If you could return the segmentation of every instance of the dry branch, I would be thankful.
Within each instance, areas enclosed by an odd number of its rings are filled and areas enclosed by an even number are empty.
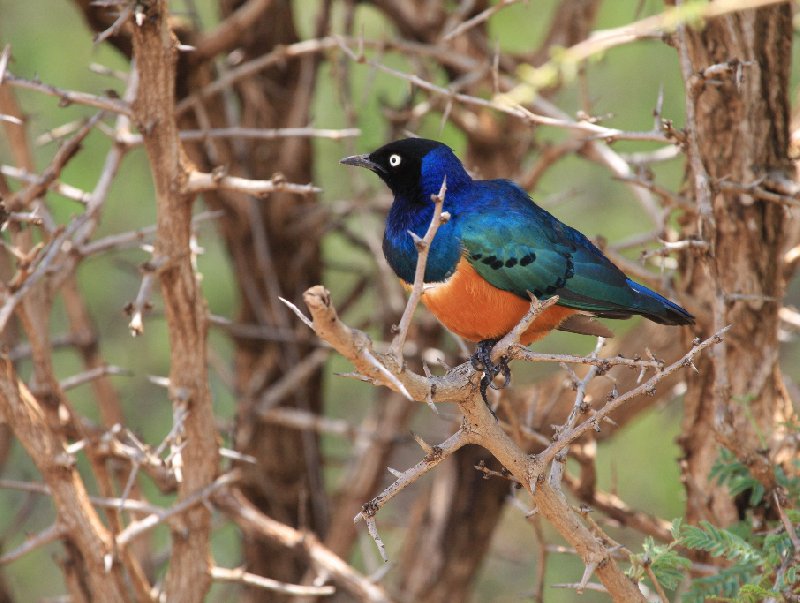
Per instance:
[[[447,184],[445,179],[442,183],[438,194],[431,196],[431,202],[435,205],[428,229],[422,238],[411,232],[407,233],[413,238],[418,254],[411,293],[398,326],[397,333],[392,341],[390,353],[402,359],[403,349],[414,312],[423,295],[425,270],[430,249],[439,227],[447,221],[450,216],[442,210],[445,199]]]
[[[256,575],[245,571],[241,568],[229,569],[215,566],[211,568],[211,576],[213,580],[238,583],[284,594],[299,596],[323,596],[335,594],[335,588],[328,586],[306,586],[290,584]]]
[[[703,34],[723,49],[722,13],[729,31],[765,32],[769,56],[789,55],[779,35],[791,21],[758,20],[787,8],[777,0],[688,1],[661,14],[590,36],[597,1],[561,3],[547,39],[565,50],[551,55],[548,47],[533,53],[494,52],[487,25],[496,13],[517,1],[465,2],[449,12],[426,0],[403,3],[375,0],[390,24],[408,39],[365,40],[352,37],[356,2],[344,2],[346,36],[338,36],[330,14],[337,2],[323,2],[312,39],[299,42],[289,30],[296,14],[269,0],[220,0],[224,21],[206,34],[174,20],[186,45],[176,73],[176,50],[180,47],[166,22],[166,0],[77,0],[99,35],[130,54],[132,44],[137,71],[120,75],[130,83],[125,100],[62,89],[7,73],[8,49],[0,56],[0,95],[16,87],[58,97],[61,105],[82,104],[116,115],[113,129],[101,121],[102,114],[52,130],[43,140],[71,137],[37,175],[26,143],[18,137],[27,118],[0,100],[0,117],[19,167],[0,166],[0,192],[19,205],[9,216],[12,243],[3,246],[19,273],[1,297],[0,328],[16,359],[22,351],[32,355],[37,388],[32,395],[8,369],[0,381],[0,412],[22,442],[43,448],[32,455],[46,483],[1,484],[53,497],[57,521],[0,558],[0,564],[64,538],[72,564],[65,564],[65,575],[73,600],[121,600],[98,592],[100,579],[123,589],[122,598],[201,601],[211,579],[238,583],[255,600],[268,594],[310,597],[331,594],[330,579],[359,601],[389,601],[389,595],[342,560],[348,558],[355,533],[351,519],[359,502],[370,499],[414,406],[396,395],[359,425],[318,416],[317,374],[331,350],[313,342],[276,300],[282,295],[295,300],[322,264],[312,239],[330,227],[371,255],[379,255],[380,237],[356,232],[345,220],[385,209],[380,203],[365,210],[362,200],[339,204],[333,211],[308,211],[320,190],[310,184],[310,137],[340,139],[358,131],[308,128],[320,61],[327,60],[340,81],[348,126],[357,124],[349,79],[353,61],[394,76],[411,87],[407,105],[387,110],[395,132],[422,128],[422,118],[436,111],[466,135],[469,165],[486,177],[509,176],[539,142],[533,125],[564,129],[565,139],[545,153],[523,180],[532,187],[555,162],[574,152],[602,166],[627,183],[653,224],[632,246],[663,245],[643,256],[675,254],[679,268],[690,274],[686,307],[698,315],[699,333],[715,333],[678,360],[536,354],[520,347],[514,332],[495,347],[494,356],[590,366],[583,379],[567,368],[576,392],[560,376],[538,390],[536,404],[530,389],[499,394],[501,421],[495,422],[477,397],[477,375],[469,364],[432,376],[426,366],[424,376],[406,367],[404,340],[411,362],[439,355],[436,327],[410,320],[423,289],[424,259],[419,264],[411,301],[392,346],[373,342],[341,321],[322,287],[305,293],[315,332],[356,365],[356,375],[417,401],[456,403],[465,419],[457,432],[436,447],[420,441],[426,458],[402,473],[389,469],[398,479],[364,506],[357,519],[364,519],[378,542],[375,513],[399,492],[437,466],[437,480],[446,470],[439,463],[450,456],[456,463],[489,450],[507,470],[457,465],[462,485],[473,477],[493,477],[470,503],[481,508],[493,496],[502,504],[510,482],[524,486],[517,503],[548,519],[586,564],[583,575],[562,587],[606,592],[618,600],[642,600],[616,565],[627,553],[607,538],[591,518],[570,508],[561,482],[608,517],[666,541],[667,524],[596,488],[593,456],[585,451],[617,429],[606,428],[648,407],[657,385],[661,396],[704,349],[717,343],[723,324],[735,322],[725,349],[697,361],[702,374],[689,377],[687,422],[697,416],[697,431],[684,430],[705,446],[690,453],[689,501],[716,513],[717,501],[691,497],[707,488],[703,466],[719,443],[738,444],[736,434],[753,435],[731,398],[756,392],[753,409],[781,383],[776,352],[758,343],[763,332],[773,333],[773,309],[784,321],[798,322],[790,309],[780,308],[783,281],[771,271],[779,265],[788,276],[800,254],[789,236],[785,263],[770,257],[743,280],[726,279],[725,229],[739,222],[757,225],[753,232],[774,232],[770,222],[758,222],[800,205],[798,186],[780,171],[785,154],[745,156],[741,163],[707,152],[748,147],[702,130],[708,113],[720,123],[740,104],[759,116],[759,99],[750,93],[757,82],[769,82],[768,112],[778,116],[753,122],[776,124],[776,140],[785,113],[779,76],[783,62],[762,59],[745,42],[735,54],[749,60],[701,53],[694,19],[712,19]],[[156,279],[162,287],[172,355],[169,376],[161,379],[173,403],[173,429],[153,450],[125,429],[116,394],[106,378],[116,370],[101,361],[99,342],[73,277],[78,263],[89,254],[140,246],[153,256],[131,322],[138,329]],[[586,58],[630,41],[674,31],[686,83],[688,120],[684,131],[662,118],[659,99],[651,131],[624,131],[593,117],[588,87],[579,91],[583,110],[575,118],[540,96],[531,98],[535,78],[552,69],[559,81],[574,69],[584,85]],[[236,321],[209,316],[192,266],[191,208],[195,195],[204,192],[233,257],[239,293],[245,301]],[[101,207],[126,149],[145,145],[156,184],[158,227],[91,240]],[[237,451],[220,450],[206,377],[206,325],[222,325],[234,337],[236,375],[219,361],[223,379],[240,397]],[[94,125],[114,144],[92,194],[59,180],[62,170]],[[214,566],[209,553],[211,499],[243,528],[248,571]],[[152,589],[138,567],[131,541],[165,522],[173,532],[165,594]],[[344,489],[328,507],[315,439],[320,432],[343,435],[355,441],[350,470],[344,473]],[[773,456],[760,452],[751,439],[736,452],[768,489],[775,485],[773,466],[781,430],[771,428],[783,407],[755,417]],[[412,564],[448,588],[484,555],[480,546],[459,556],[418,554]],[[652,182],[651,163],[688,153],[693,179],[681,195]],[[72,411],[63,390],[91,379],[105,428],[84,421]],[[85,372],[60,381],[53,375],[52,350],[66,342],[81,352]],[[150,474],[164,493],[180,487],[180,498],[165,509],[137,499],[139,472]],[[63,227],[46,208],[45,194],[54,191],[87,207]],[[56,294],[63,293],[70,318],[70,334],[51,338],[47,318]],[[253,480],[229,491],[230,474],[216,478],[219,453],[253,472]],[[85,451],[101,495],[89,498],[73,467],[73,455]],[[388,293],[366,329],[383,320],[383,338],[401,306],[399,290]],[[475,535],[455,501],[443,513],[462,520],[435,523],[433,532]],[[609,249],[610,257],[643,283],[660,279],[620,255],[621,245]],[[617,140],[659,141],[656,151],[619,154],[609,146]],[[302,451],[299,463],[267,468],[269,457],[282,448]],[[752,372],[728,374],[744,350],[762,358]],[[684,349],[679,341],[653,348],[659,357],[674,359]],[[580,480],[562,474],[568,452],[581,462]],[[398,53],[415,68],[391,69],[380,53]],[[542,541],[536,592],[543,593],[547,546]],[[12,316],[23,316],[28,343],[15,341]],[[474,519],[487,538],[494,526],[495,512]],[[258,576],[280,564],[294,565],[295,575]],[[327,530],[326,547],[296,524]],[[411,596],[412,588],[401,582],[398,599],[435,600]],[[370,280],[365,274],[350,295],[358,300]],[[772,498],[785,525],[780,492],[772,489]],[[686,212],[676,233],[669,212]],[[430,245],[439,216],[418,246]],[[24,183],[15,196],[4,177]],[[91,506],[107,510],[107,529]],[[71,430],[69,446],[55,423]],[[534,302],[527,319],[543,308]],[[708,98],[728,98],[717,107]]]
[[[379,585],[374,584],[367,578],[361,575],[345,562],[321,544],[314,535],[296,530],[266,516],[255,508],[241,493],[233,491],[219,494],[215,499],[216,505],[233,519],[243,530],[257,534],[279,543],[287,548],[302,549],[318,572],[328,574],[345,589],[355,595],[361,601],[372,603],[390,603],[391,599]]]
[[[130,106],[126,103],[117,99],[97,96],[82,92],[61,89],[39,81],[22,78],[6,72],[1,82],[12,87],[36,91],[59,98],[59,106],[68,106],[72,104],[80,104],[115,113],[131,115],[132,111]]]
[[[131,21],[133,47],[138,76],[143,83],[133,104],[135,119],[140,125],[155,185],[157,208],[156,256],[166,260],[158,274],[169,333],[171,356],[169,393],[176,411],[187,409],[180,438],[185,443],[173,463],[179,469],[179,500],[184,500],[211,484],[218,471],[218,459],[215,424],[211,405],[206,364],[206,310],[192,263],[191,236],[191,195],[184,193],[192,169],[182,149],[174,116],[175,66],[177,41],[169,27],[166,1],[158,0],[147,5],[137,5],[136,18]],[[210,586],[210,512],[204,505],[192,507],[183,517],[185,529],[173,529],[172,552],[165,587],[167,600],[200,602]]]
[[[57,529],[77,549],[82,567],[85,591],[81,594],[90,600],[109,601],[128,600],[122,568],[115,560],[112,537],[102,523],[90,502],[84,485],[74,465],[74,460],[66,451],[62,441],[47,423],[39,404],[25,385],[20,382],[10,362],[0,358],[0,415],[5,418],[41,473],[50,491],[57,514]]]
[[[303,195],[318,193],[322,190],[309,184],[303,185],[286,182],[284,178],[277,176],[269,180],[254,180],[230,176],[196,172],[192,171],[189,175],[186,189],[186,193],[196,193],[213,190],[227,190],[236,191],[253,195],[261,195],[278,192],[288,192]]]
[[[443,377],[423,377],[410,372],[392,353],[382,356],[371,353],[372,343],[365,334],[351,329],[340,321],[330,301],[330,294],[321,287],[313,287],[304,296],[317,334],[355,364],[357,369],[372,381],[393,386],[395,382],[384,379],[384,372],[389,370],[417,401],[432,399],[457,403],[464,417],[461,430],[442,446],[451,452],[467,443],[476,443],[490,451],[517,480],[531,493],[539,511],[578,552],[587,567],[582,584],[595,572],[612,595],[619,600],[634,601],[643,600],[638,590],[622,573],[608,550],[575,515],[560,490],[560,480],[546,480],[546,468],[553,462],[560,463],[556,456],[578,437],[590,429],[599,430],[602,419],[624,402],[653,389],[658,381],[683,367],[691,366],[692,359],[704,349],[721,341],[722,332],[696,345],[684,357],[667,367],[633,390],[611,400],[590,419],[573,428],[568,424],[552,445],[541,455],[529,457],[506,433],[477,395],[473,380],[475,372],[469,363],[451,370]],[[433,452],[444,448],[434,448],[425,460],[404,474],[357,517],[372,520],[375,513],[383,502],[436,464],[438,455]],[[511,338],[505,350],[495,347],[494,354],[508,353],[508,346],[516,345]],[[382,362],[384,371],[378,371],[373,361]],[[534,302],[531,315],[541,306]]]

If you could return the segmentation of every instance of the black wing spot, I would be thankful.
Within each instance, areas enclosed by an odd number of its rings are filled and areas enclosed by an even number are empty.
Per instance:
[[[569,279],[573,277],[574,275],[574,263],[571,257],[566,257],[567,261],[566,266],[567,264],[565,275],[565,279]]]
[[[481,262],[487,265],[492,265],[495,261],[496,263],[497,259],[496,256],[492,255],[485,257]]]
[[[541,298],[543,294],[541,290],[537,289],[536,288],[533,292],[534,296],[537,298]]]
[[[497,270],[503,267],[503,263],[501,260],[497,260],[491,264],[491,268],[495,270]]]
[[[471,254],[471,258],[476,261],[480,260],[483,256],[483,255],[479,253],[474,253],[476,254]]]
[[[505,261],[505,267],[510,268],[517,264],[518,260],[517,259],[513,257]]]
[[[522,257],[520,260],[520,265],[522,266],[526,266],[531,263],[535,261],[536,258],[535,253],[531,252],[531,253],[527,255]]]
[[[566,279],[562,278],[560,278],[556,281],[555,288],[558,289],[563,288],[566,284]]]

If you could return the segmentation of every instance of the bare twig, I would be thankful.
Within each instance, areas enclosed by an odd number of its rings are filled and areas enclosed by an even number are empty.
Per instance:
[[[90,197],[90,193],[67,184],[63,183],[58,180],[53,180],[48,185],[49,189],[69,199],[83,204],[87,204]],[[0,174],[31,184],[33,184],[41,180],[42,176],[31,173],[23,169],[7,165],[0,165]]]
[[[468,431],[460,429],[441,444],[434,447],[426,454],[425,458],[404,472],[398,475],[398,479],[371,500],[363,505],[362,510],[354,518],[354,522],[365,521],[375,516],[382,507],[404,489],[412,484],[462,447],[472,442]]]
[[[217,566],[212,566],[210,570],[212,579],[218,581],[239,583],[283,594],[299,596],[323,596],[335,594],[336,590],[333,586],[305,586],[285,583],[248,572],[241,568],[230,569]]]
[[[131,371],[112,365],[107,365],[84,371],[76,375],[63,379],[60,384],[61,389],[65,391],[80,386],[93,380],[108,376],[132,375]]]
[[[166,258],[156,258],[142,265],[143,276],[139,290],[134,301],[127,310],[131,317],[128,327],[131,334],[134,338],[140,335],[144,332],[144,326],[143,317],[146,311],[150,309],[151,305],[149,300],[152,292],[153,285],[155,284],[158,270],[166,264]]]
[[[791,207],[800,207],[800,199],[798,199],[796,194],[792,195],[777,193],[770,190],[763,186],[761,182],[747,184],[732,182],[728,180],[719,180],[713,185],[720,190],[737,194],[745,194],[761,200]]]
[[[514,348],[519,347],[520,339],[528,328],[536,319],[540,314],[557,303],[559,299],[558,294],[542,302],[536,299],[530,292],[531,301],[530,307],[526,313],[512,330],[499,340],[492,350],[492,361],[498,361],[501,356],[506,355]]]
[[[120,13],[115,21],[105,30],[96,35],[93,42],[97,45],[109,38],[117,35],[125,24],[129,19],[133,8],[133,4],[127,3],[121,6]]]
[[[347,138],[357,137],[361,135],[361,130],[357,128],[336,129],[314,128],[310,127],[304,128],[262,128],[231,127],[227,128],[213,128],[206,130],[180,130],[180,139],[185,142],[194,142],[219,138],[230,138],[260,140],[273,140],[287,138],[322,138],[334,140],[341,140]],[[120,141],[127,145],[138,145],[142,143],[142,135],[130,134]]]
[[[186,183],[186,193],[197,193],[212,190],[231,190],[254,195],[263,195],[278,192],[288,192],[302,195],[315,194],[322,190],[310,184],[303,185],[286,182],[282,177],[274,177],[270,180],[255,180],[223,175],[219,176],[212,173],[191,172]]]
[[[507,95],[488,100],[483,98],[450,90],[426,80],[415,74],[410,74],[404,71],[390,67],[372,59],[367,59],[356,53],[340,39],[340,47],[351,59],[358,63],[365,63],[373,68],[408,82],[426,91],[463,104],[492,109],[499,112],[513,116],[530,123],[580,131],[601,139],[618,140],[645,140],[665,143],[669,141],[665,135],[659,132],[627,132],[619,129],[600,126],[588,120],[577,121],[550,117],[531,111],[511,99]]]
[[[115,543],[119,546],[127,546],[136,538],[159,525],[187,512],[198,504],[207,503],[216,492],[227,487],[238,480],[238,473],[234,471],[222,475],[209,485],[198,491],[185,496],[177,503],[171,507],[153,512],[144,518],[131,523],[115,537]]]
[[[65,529],[59,523],[54,523],[40,532],[31,536],[14,549],[0,556],[0,566],[8,564],[37,549],[63,537],[66,533]]]
[[[214,502],[246,531],[253,532],[280,543],[287,548],[303,550],[316,569],[329,575],[347,591],[353,593],[363,601],[374,603],[390,603],[391,599],[382,588],[357,572],[348,564],[321,544],[313,534],[299,531],[266,516],[252,505],[240,492],[222,492],[216,496]]]
[[[589,419],[571,429],[565,430],[555,442],[537,457],[537,462],[543,467],[549,464],[555,458],[558,453],[585,433],[591,430],[599,430],[601,421],[621,405],[635,397],[652,391],[661,380],[679,369],[692,366],[692,361],[701,351],[722,342],[724,333],[731,327],[727,326],[707,339],[697,343],[681,358],[655,374],[648,381],[629,391],[610,400]]]
[[[414,240],[416,249],[418,254],[412,290],[399,324],[397,333],[393,339],[389,353],[400,359],[414,312],[423,294],[424,286],[424,277],[431,245],[440,225],[449,219],[449,215],[442,212],[446,191],[446,179],[441,185],[439,193],[431,196],[431,200],[434,204],[433,214],[428,228],[424,236],[420,238],[412,232],[408,233]]]
[[[59,106],[68,106],[72,104],[80,104],[111,112],[131,116],[132,112],[131,107],[123,101],[117,99],[97,96],[82,92],[61,89],[51,85],[35,80],[30,80],[16,76],[6,71],[3,81],[13,87],[35,91],[59,98]]]
[[[241,80],[249,77],[269,67],[280,63],[288,59],[321,52],[335,47],[339,44],[334,38],[322,38],[302,41],[291,45],[281,46],[263,56],[257,58],[228,71],[227,73],[199,91],[195,97],[190,97],[179,102],[175,108],[175,116],[180,116],[186,111],[195,105],[198,101],[219,93],[225,90]]]
[[[487,21],[495,14],[504,8],[517,2],[520,0],[500,0],[497,4],[490,6],[480,13],[469,19],[463,22],[445,34],[442,38],[443,42],[449,41],[476,26]]]
[[[231,49],[239,43],[243,31],[247,31],[255,20],[263,17],[265,12],[272,4],[272,0],[249,0],[237,8],[221,23],[214,29],[202,35],[195,45],[193,55],[196,60],[205,60],[213,58],[217,54]]]

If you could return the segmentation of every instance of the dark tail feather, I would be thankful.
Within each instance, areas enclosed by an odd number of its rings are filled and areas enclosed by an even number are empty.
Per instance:
[[[668,325],[685,325],[694,323],[694,316],[689,313],[683,308],[648,288],[627,278],[628,285],[639,295],[637,306],[637,313],[642,315],[655,322]]]

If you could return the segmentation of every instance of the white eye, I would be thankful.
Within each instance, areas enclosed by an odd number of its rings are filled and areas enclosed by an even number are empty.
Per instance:
[[[389,158],[389,162],[390,166],[395,167],[397,167],[401,162],[401,157],[397,154],[392,154]]]

